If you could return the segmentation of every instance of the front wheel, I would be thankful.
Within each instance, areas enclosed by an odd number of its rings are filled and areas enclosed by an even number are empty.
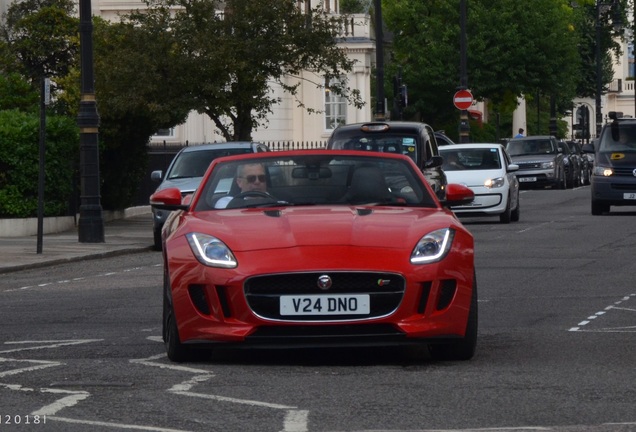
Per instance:
[[[604,213],[608,213],[610,210],[610,205],[604,203],[596,200],[592,200],[591,207],[591,211],[592,215],[601,215]]]
[[[513,222],[518,222],[520,218],[520,202],[519,195],[517,195],[517,205],[515,209],[511,211],[511,216],[510,220]]]
[[[161,227],[153,227],[153,246],[154,250],[159,251],[163,250],[162,249],[162,238]]]
[[[510,196],[509,194],[507,202],[506,207],[503,213],[500,214],[500,222],[505,224],[510,223],[511,219],[511,201]]]
[[[429,344],[429,351],[433,359],[441,361],[445,360],[456,361],[461,361],[470,360],[474,355],[476,350],[478,327],[478,316],[477,285],[476,276],[474,273],[473,280],[472,293],[470,309],[467,322],[465,336],[459,340],[444,344]]]
[[[162,333],[168,359],[174,362],[184,362],[197,359],[196,353],[193,349],[182,344],[180,340],[173,306],[170,300],[168,290],[170,289],[167,274],[164,277],[163,315],[163,326]]]

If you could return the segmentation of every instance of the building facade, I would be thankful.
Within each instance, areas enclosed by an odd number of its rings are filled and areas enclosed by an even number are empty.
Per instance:
[[[299,107],[294,98],[277,86],[272,88],[275,97],[280,97],[281,102],[273,107],[273,111],[265,125],[253,131],[252,137],[255,141],[268,142],[300,142],[313,143],[326,141],[337,124],[371,120],[371,73],[375,58],[375,41],[369,13],[339,16],[339,0],[301,0],[297,3],[302,9],[322,5],[326,13],[336,15],[342,18],[339,45],[355,63],[353,70],[346,76],[349,87],[360,91],[364,106],[360,109],[348,104],[341,98],[334,95],[322,88],[318,88],[315,83],[322,83],[324,79],[309,72],[305,72],[300,76],[301,86],[298,95],[304,105],[320,113],[308,113],[306,109]],[[155,143],[184,143],[221,142],[225,139],[216,132],[214,124],[207,116],[193,112],[184,123],[169,130],[160,131],[150,140]],[[146,7],[141,1],[121,0],[92,0],[92,14],[111,21],[119,20],[121,14]],[[287,84],[296,84],[292,77]]]

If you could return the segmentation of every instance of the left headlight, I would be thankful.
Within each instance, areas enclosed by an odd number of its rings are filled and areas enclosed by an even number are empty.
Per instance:
[[[598,165],[595,165],[593,169],[593,175],[597,176],[601,176],[608,177],[613,175],[614,173],[612,168]]]
[[[455,231],[450,228],[444,228],[431,232],[424,236],[419,240],[411,254],[410,261],[413,264],[424,264],[439,261],[445,257],[449,251],[454,237]]]
[[[504,186],[505,184],[505,180],[502,176],[498,178],[492,179],[488,179],[484,182],[484,186],[488,188],[499,188]]]
[[[217,238],[209,235],[198,233],[188,233],[186,237],[193,252],[198,261],[207,266],[226,268],[233,268],[237,267],[237,262],[233,254],[227,245]]]

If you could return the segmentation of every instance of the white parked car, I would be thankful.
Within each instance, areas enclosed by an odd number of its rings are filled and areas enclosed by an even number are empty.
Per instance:
[[[520,214],[519,182],[514,172],[520,169],[518,165],[512,163],[511,159],[504,146],[497,143],[472,143],[441,146],[439,151],[444,160],[443,169],[448,179],[448,183],[457,183],[469,187],[474,193],[475,197],[472,203],[458,207],[451,207],[457,216],[499,216],[501,222],[506,223],[519,220]]]

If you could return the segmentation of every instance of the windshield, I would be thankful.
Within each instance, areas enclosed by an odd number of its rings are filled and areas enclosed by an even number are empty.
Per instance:
[[[440,154],[444,160],[442,167],[444,171],[473,170],[501,169],[502,165],[497,148],[454,149],[440,148]]]
[[[181,178],[187,178],[202,177],[205,173],[211,162],[218,157],[241,154],[252,153],[252,149],[248,147],[244,148],[232,149],[222,149],[200,150],[179,153],[165,177],[169,180]]]
[[[599,152],[636,152],[636,123],[613,123],[610,127],[606,127],[601,137],[599,144]]]
[[[331,154],[294,155],[292,160],[287,156],[258,158],[247,161],[224,162],[216,166],[203,188],[195,210],[205,210],[225,208],[268,207],[294,205],[347,205],[368,204],[435,207],[436,203],[420,174],[408,160],[358,156],[344,156]]]
[[[510,140],[507,145],[506,148],[510,156],[531,155],[554,154],[559,152],[550,139],[524,139],[522,140]]]
[[[387,133],[383,132],[374,134],[368,133],[361,135],[340,136],[330,144],[330,148],[344,150],[357,150],[396,153],[406,155],[417,162],[417,140],[416,135],[409,134]]]

